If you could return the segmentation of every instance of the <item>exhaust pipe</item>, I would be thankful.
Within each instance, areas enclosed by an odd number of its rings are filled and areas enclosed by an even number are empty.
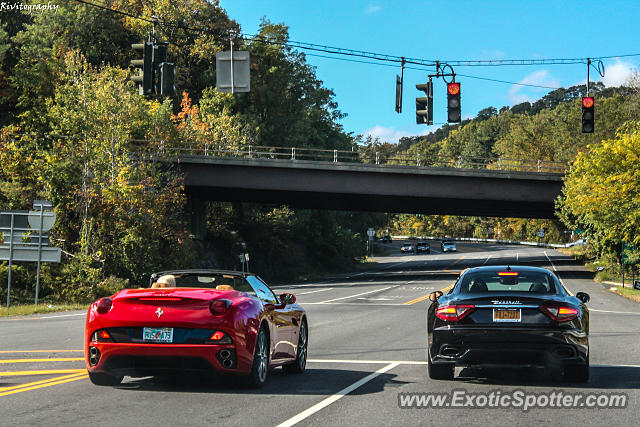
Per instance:
[[[228,359],[231,357],[231,353],[228,349],[224,349],[220,351],[220,355],[222,358],[223,359]]]
[[[89,352],[89,361],[91,366],[96,366],[98,363],[100,359],[100,352],[97,348],[93,347],[90,347]]]
[[[442,351],[442,353],[444,356],[455,357],[459,356],[459,349],[455,347],[445,347]]]
[[[223,359],[222,363],[223,367],[227,368],[231,368],[233,365],[233,361],[229,359]]]

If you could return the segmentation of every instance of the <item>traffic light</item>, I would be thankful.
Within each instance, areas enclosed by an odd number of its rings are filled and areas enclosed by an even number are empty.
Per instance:
[[[447,100],[448,122],[451,123],[457,123],[461,122],[460,90],[460,82],[452,82],[447,84]]]
[[[396,86],[395,107],[395,111],[398,113],[402,113],[402,91],[403,85],[401,77],[400,77],[396,75]]]
[[[594,133],[594,120],[595,116],[594,111],[594,97],[582,97],[582,133]]]
[[[175,72],[175,67],[173,63],[162,62],[159,67],[159,95],[164,96],[173,96],[175,92],[174,82]]]
[[[131,44],[132,48],[142,54],[142,59],[131,60],[132,65],[139,68],[138,75],[131,77],[131,80],[137,83],[139,88],[139,95],[154,95],[154,90],[153,83],[154,79],[153,60],[154,46],[152,42],[148,41],[140,44]]]
[[[425,92],[426,97],[420,97],[416,98],[416,124],[422,124],[433,125],[433,86],[431,80],[425,84],[417,84],[416,88]]]

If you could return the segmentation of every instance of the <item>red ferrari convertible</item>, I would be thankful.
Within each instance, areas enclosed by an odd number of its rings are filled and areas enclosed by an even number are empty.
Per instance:
[[[245,375],[250,385],[260,387],[265,383],[269,368],[280,366],[287,372],[304,373],[307,358],[308,326],[305,311],[295,303],[295,295],[288,293],[277,295],[257,276],[250,273],[212,270],[179,270],[152,274],[149,288],[125,289],[110,297],[103,298],[93,303],[88,310],[85,332],[85,358],[90,380],[96,385],[117,385],[126,376],[166,375],[185,372],[228,373]]]

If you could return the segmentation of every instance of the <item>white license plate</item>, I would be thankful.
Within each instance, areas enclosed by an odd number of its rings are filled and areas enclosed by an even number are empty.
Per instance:
[[[143,341],[148,342],[171,343],[173,339],[173,328],[153,328],[143,327]]]
[[[521,309],[497,309],[497,308],[493,310],[493,322],[521,322]]]

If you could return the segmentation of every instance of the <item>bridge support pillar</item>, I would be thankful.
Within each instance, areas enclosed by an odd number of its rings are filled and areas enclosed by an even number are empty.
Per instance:
[[[191,196],[189,196],[187,200],[186,212],[189,225],[189,230],[196,240],[204,240],[206,237],[207,226],[206,221],[206,202],[201,199]]]

